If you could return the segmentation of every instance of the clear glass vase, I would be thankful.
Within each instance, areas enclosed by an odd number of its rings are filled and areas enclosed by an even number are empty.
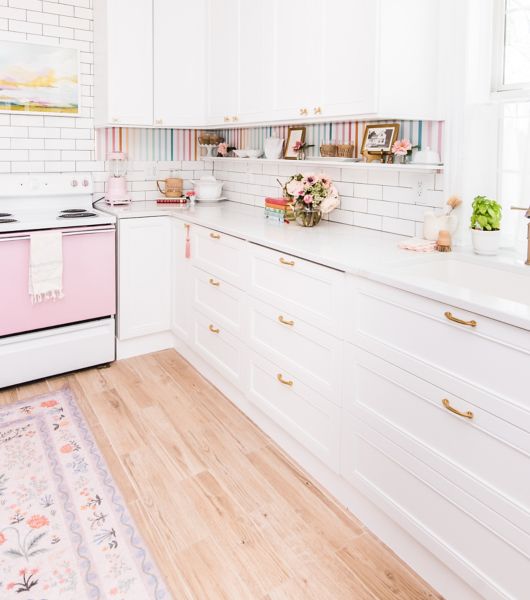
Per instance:
[[[295,211],[296,220],[298,224],[304,227],[312,227],[316,225],[320,222],[322,214],[319,209],[311,208],[301,208]]]

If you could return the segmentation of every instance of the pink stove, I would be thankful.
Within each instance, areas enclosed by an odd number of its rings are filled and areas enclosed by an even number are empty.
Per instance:
[[[49,175],[0,175],[0,387],[2,387],[108,362],[115,359],[115,328],[114,317],[116,310],[115,239],[115,217],[92,208],[93,183],[90,175],[76,174],[53,174]],[[30,235],[40,230],[57,230],[62,235],[62,270],[63,298],[32,304],[29,292]]]

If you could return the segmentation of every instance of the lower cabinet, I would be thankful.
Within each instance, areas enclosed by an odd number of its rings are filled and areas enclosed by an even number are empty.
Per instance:
[[[259,408],[272,420],[334,471],[338,471],[340,408],[310,387],[303,380],[284,368],[251,351],[250,356],[249,386],[248,391],[250,401]]]
[[[244,389],[246,371],[246,349],[240,339],[221,326],[218,321],[210,318],[195,310],[192,316],[192,338],[191,343],[194,350],[198,353],[228,381],[240,389]]]
[[[288,449],[298,442],[303,467],[335,483],[339,500],[349,503],[348,491],[353,488],[384,512],[422,546],[418,569],[433,555],[442,574],[437,581],[442,586],[449,569],[480,596],[492,600],[527,598],[530,567],[530,406],[523,382],[530,368],[528,332],[415,295],[255,245],[229,235],[168,218],[123,219],[119,225],[119,340],[172,331],[199,367],[208,365],[214,384],[230,383],[239,391],[236,399],[264,429],[275,423],[275,440]],[[494,356],[494,373],[486,372],[480,360]],[[468,318],[477,323],[472,327],[465,326]]]
[[[126,340],[157,333],[166,332],[170,329],[171,299],[171,225],[169,217],[150,217],[146,218],[129,218],[119,220],[118,233],[118,316],[117,327],[119,340]]]

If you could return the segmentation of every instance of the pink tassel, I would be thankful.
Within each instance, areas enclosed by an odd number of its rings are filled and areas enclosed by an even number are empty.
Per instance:
[[[185,226],[186,230],[186,234],[185,253],[185,258],[189,259],[191,256],[190,232],[190,226],[191,225],[187,224]]]

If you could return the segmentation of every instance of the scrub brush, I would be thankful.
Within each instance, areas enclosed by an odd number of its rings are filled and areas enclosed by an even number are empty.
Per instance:
[[[460,205],[462,204],[462,200],[457,196],[451,196],[448,200],[442,214],[448,215],[456,208]]]
[[[435,249],[439,252],[452,252],[451,239],[451,235],[449,231],[445,230],[440,230],[439,233]]]

